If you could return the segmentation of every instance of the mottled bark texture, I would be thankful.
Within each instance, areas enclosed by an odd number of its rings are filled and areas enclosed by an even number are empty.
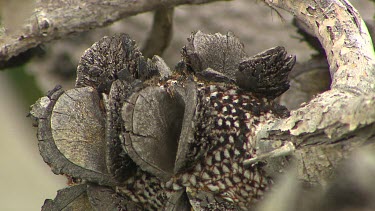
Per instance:
[[[92,1],[80,0],[57,0],[37,0],[35,6],[35,10],[31,17],[26,20],[21,30],[11,31],[15,33],[9,33],[5,30],[1,30],[2,32],[0,40],[0,63],[4,63],[10,59],[40,44],[67,36],[73,33],[77,33],[87,31],[91,29],[108,25],[123,18],[145,12],[159,9],[163,11],[162,7],[168,8],[184,4],[201,4],[215,1],[217,0],[156,0],[152,1],[142,0],[118,0],[106,1],[96,0]]]
[[[270,141],[280,140],[293,142],[296,148],[294,155],[297,162],[298,178],[311,184],[324,185],[334,177],[334,170],[344,158],[348,157],[352,151],[361,147],[373,147],[375,142],[375,55],[369,32],[357,11],[345,0],[319,1],[278,1],[266,0],[265,2],[273,7],[285,9],[293,14],[311,29],[322,45],[326,53],[332,82],[331,89],[318,95],[308,103],[303,103],[301,107],[291,112],[291,116],[268,126],[270,130],[266,131],[261,139],[265,141]]]

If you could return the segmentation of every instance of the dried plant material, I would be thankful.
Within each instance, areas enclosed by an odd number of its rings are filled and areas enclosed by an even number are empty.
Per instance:
[[[254,127],[260,126],[268,121],[287,116],[288,112],[267,97],[270,92],[259,93],[259,98],[249,91],[238,86],[237,81],[232,79],[239,70],[239,64],[244,55],[242,45],[233,35],[207,35],[200,32],[197,34],[204,40],[208,37],[209,42],[194,42],[194,49],[214,48],[219,42],[219,60],[213,61],[208,53],[198,54],[200,62],[209,68],[194,71],[186,70],[172,72],[160,57],[155,56],[152,60],[144,59],[133,40],[124,34],[104,38],[87,50],[81,60],[78,70],[76,88],[66,91],[56,88],[46,97],[42,98],[34,105],[31,113],[37,120],[41,136],[41,154],[52,167],[55,173],[63,173],[90,183],[87,192],[90,203],[96,209],[116,207],[178,210],[196,206],[206,209],[233,209],[249,207],[262,197],[272,180],[262,169],[262,165],[258,162],[246,167],[243,161],[256,155],[252,147],[256,147]],[[262,64],[266,75],[269,67],[283,67],[284,60],[293,64],[280,69],[280,75],[287,74],[294,64],[290,58],[285,60],[286,51],[282,48],[274,48],[255,58]],[[230,166],[235,166],[232,175],[228,175]],[[184,62],[194,62],[194,57],[188,58]],[[275,88],[276,92],[285,89],[281,86]],[[268,77],[258,77],[257,80],[268,80]],[[186,63],[186,68],[192,68],[191,63]],[[185,188],[192,191],[186,195]],[[225,63],[231,66],[219,66]],[[100,185],[109,185],[109,189]],[[288,83],[282,79],[280,83]],[[54,151],[53,155],[47,151]]]
[[[188,40],[189,42],[183,50],[183,56],[185,61],[191,69],[195,72],[199,72],[210,68],[221,73],[225,74],[228,78],[233,79],[235,78],[235,73],[238,69],[238,65],[243,58],[247,56],[243,49],[243,45],[231,32],[226,35],[222,35],[218,33],[214,34],[205,34],[199,31],[191,35],[191,36]]]
[[[52,110],[51,119],[51,127],[52,137],[57,148],[69,161],[83,168],[91,170],[100,173],[106,173],[105,158],[104,127],[104,116],[99,109],[99,95],[92,87],[84,87],[65,91],[57,100]]]
[[[155,70],[151,69],[147,63],[147,61],[142,55],[134,41],[124,34],[120,35],[120,36],[106,37],[97,42],[90,48],[86,50],[79,63],[77,71],[76,87],[89,86],[93,87],[100,92],[108,93],[112,83],[114,80],[119,79],[132,82],[135,79],[139,79],[144,80],[156,74]]]
[[[73,106],[77,116],[89,111],[88,119],[101,128],[105,128],[104,136],[98,136],[104,146],[104,158],[97,157],[97,165],[90,165],[91,158],[72,153],[56,145],[53,135],[64,134],[57,131],[58,127],[51,127],[52,113],[55,107],[66,100],[72,105],[75,100],[60,97],[65,93],[57,88],[35,104],[31,113],[38,121],[41,154],[55,173],[62,173],[82,179],[78,182],[89,184],[92,191],[88,196],[93,206],[109,203],[108,207],[117,205],[119,200],[129,200],[129,205],[149,210],[178,209],[238,209],[251,209],[266,196],[276,179],[294,160],[297,166],[297,177],[310,185],[323,184],[333,177],[333,168],[357,146],[373,144],[375,116],[370,108],[374,107],[374,95],[369,90],[368,81],[373,79],[370,73],[364,82],[356,81],[357,77],[339,79],[336,70],[342,65],[341,61],[329,61],[339,66],[330,69],[333,80],[332,89],[320,95],[290,114],[286,108],[277,104],[274,99],[289,87],[287,76],[295,62],[295,57],[286,55],[285,49],[281,47],[270,49],[252,57],[247,56],[240,41],[232,35],[209,35],[198,32],[192,35],[183,51],[183,59],[172,73],[159,56],[149,60],[144,59],[131,39],[125,34],[107,37],[95,44],[85,54],[78,70],[77,88],[70,91],[85,90],[78,101],[90,104],[90,108]],[[351,88],[353,84],[360,84],[356,89],[346,89],[340,86],[346,81]],[[96,152],[97,148],[84,147],[83,153],[92,150]],[[102,116],[100,121],[93,117],[98,111]],[[368,61],[372,64],[371,52],[367,51]],[[105,169],[100,175],[91,169]],[[82,130],[89,138],[93,131]],[[309,13],[317,12],[319,8],[310,8]],[[331,37],[333,43],[337,41],[334,32]],[[331,44],[323,43],[323,47],[330,49]],[[328,6],[319,1],[320,9]],[[79,118],[72,118],[73,127]],[[63,123],[69,117],[59,117]],[[350,7],[346,12],[355,13]],[[83,127],[90,127],[83,120]],[[361,73],[367,73],[369,69],[363,69]],[[345,47],[341,53],[348,53]],[[59,126],[59,120],[53,123]]]
[[[288,75],[291,70],[296,62],[296,58],[292,56],[286,56],[286,50],[282,47],[275,47],[267,50],[250,58],[246,59],[239,64],[239,70],[236,74],[236,81],[238,85],[242,88],[264,96],[267,96],[271,98],[275,98],[279,96],[283,93],[289,88],[289,84]]]
[[[170,198],[169,199],[165,208],[166,211],[191,211],[192,208],[189,202],[189,200],[185,191],[186,190],[180,190],[182,191],[177,191],[171,194]]]
[[[277,47],[269,49],[252,57],[248,57],[244,50],[243,45],[233,34],[229,33],[225,36],[217,33],[212,35],[203,33],[199,31],[190,36],[188,45],[183,49],[182,54],[187,67],[194,71],[197,77],[202,80],[229,83],[235,83],[241,88],[254,93],[271,98],[275,98],[279,96],[289,88],[288,74],[295,64],[296,58],[292,56],[287,56],[284,47]]]
[[[42,208],[42,211],[68,210],[75,210],[79,211],[90,210],[94,210],[91,206],[89,200],[88,201],[86,190],[87,188],[85,184],[81,184],[83,185],[79,185],[71,187],[66,188],[58,191],[56,196],[54,200],[49,200],[51,199],[46,200]]]
[[[86,133],[79,135],[79,133],[74,133],[75,130],[67,130],[65,129],[66,137],[59,137],[64,135],[64,124],[67,125],[74,122],[69,122],[69,113],[63,118],[64,113],[60,113],[59,117],[54,117],[54,123],[52,123],[52,114],[56,102],[64,92],[60,87],[57,87],[46,96],[40,99],[34,104],[30,113],[37,120],[38,131],[39,148],[44,161],[50,165],[54,174],[65,174],[75,178],[86,179],[102,184],[113,185],[117,183],[103,168],[103,162],[104,156],[102,150],[104,150],[105,145],[100,138],[101,136],[96,137],[90,136],[85,137]],[[90,121],[83,120],[82,122],[76,122],[80,127],[87,128],[91,125]],[[76,138],[85,139],[72,144],[79,146],[79,151],[75,150],[70,143],[78,140]],[[85,115],[85,113],[81,113],[71,113],[72,116],[80,116]],[[93,147],[88,143],[93,142],[93,140],[100,141]],[[98,129],[103,131],[102,125],[99,122]],[[83,130],[92,135],[92,131]],[[90,115],[95,113],[96,106],[93,111]],[[69,143],[65,147],[64,143]],[[91,155],[91,150],[93,150],[93,155]],[[82,88],[86,90],[91,88]],[[101,119],[98,121],[102,121],[105,119]],[[87,145],[87,148],[82,146]],[[70,109],[70,107],[64,107]],[[73,118],[72,120],[78,120]],[[57,137],[57,140],[53,139]],[[63,132],[59,134],[62,130]]]
[[[138,210],[142,209],[140,206],[127,199],[123,197],[117,193],[112,189],[108,187],[95,185],[96,184],[90,184],[88,185],[87,186],[87,196],[90,203],[94,211],[95,210],[114,210],[112,211],[119,210]]]
[[[124,104],[122,117],[125,122],[126,133],[122,135],[125,137],[125,147],[130,156],[143,170],[147,171],[167,181],[173,174],[174,165],[184,113],[185,106],[180,94],[175,92],[171,95],[164,90],[158,87],[151,86],[145,88],[129,97],[126,103]]]
[[[136,165],[126,152],[124,150],[122,146],[122,141],[120,138],[124,126],[121,117],[121,109],[124,102],[130,95],[133,90],[131,86],[126,82],[119,80],[113,82],[110,92],[108,96],[104,94],[103,97],[103,101],[105,105],[106,113],[106,122],[105,126],[106,130],[106,138],[105,136],[106,143],[106,163],[108,171],[111,174],[115,177],[117,181],[123,182],[124,181],[135,174]]]

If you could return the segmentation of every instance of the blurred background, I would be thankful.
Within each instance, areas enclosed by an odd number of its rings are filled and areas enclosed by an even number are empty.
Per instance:
[[[30,119],[26,118],[30,105],[56,85],[61,84],[64,89],[71,89],[74,85],[76,67],[82,53],[101,37],[121,32],[127,33],[142,46],[146,39],[152,23],[153,13],[145,13],[115,23],[105,28],[97,29],[44,45],[36,49],[39,56],[21,67],[13,68],[0,71],[0,210],[39,210],[46,198],[54,198],[57,190],[66,186],[67,180],[62,176],[54,175],[43,161],[38,150],[36,134],[36,128],[32,127]],[[163,57],[172,69],[180,59],[180,51],[191,32],[201,30],[207,33],[211,33],[232,31],[244,44],[246,52],[251,55],[277,45],[285,46],[289,53],[297,56],[297,62],[306,62],[314,51],[301,41],[301,35],[297,34],[296,29],[291,23],[292,16],[281,11],[281,16],[260,1],[236,0],[227,2],[216,2],[209,4],[197,6],[181,6],[176,8],[174,14],[173,38]],[[2,20],[7,18],[12,20],[12,26],[22,23],[22,17],[18,17],[18,13],[9,13],[9,11],[31,8],[32,4],[22,0],[2,1],[0,1]],[[374,4],[367,0],[352,0],[352,4],[357,8],[364,19],[371,20],[373,18],[375,9]]]

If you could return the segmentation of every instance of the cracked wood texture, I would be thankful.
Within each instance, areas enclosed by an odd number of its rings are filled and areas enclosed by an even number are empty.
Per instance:
[[[375,139],[375,54],[369,33],[362,19],[354,7],[347,0],[339,0],[323,1],[319,0],[289,1],[280,1],[264,0],[267,4],[275,8],[281,8],[290,12],[312,29],[326,51],[332,83],[330,90],[318,95],[308,103],[303,103],[301,107],[291,112],[290,117],[267,126],[271,130],[265,131],[260,139],[264,141],[273,141],[277,140],[292,141],[296,147],[295,155],[298,172],[297,177],[301,180],[312,184],[325,186],[333,177],[335,168],[356,149],[363,147],[374,149]]]
[[[141,13],[155,10],[161,7],[172,7],[184,4],[201,4],[216,1],[218,0],[156,0],[152,1],[144,0],[117,0],[107,1],[95,0],[91,1],[79,0],[37,0],[35,4],[35,9],[32,15],[24,23],[22,29],[14,32],[1,34],[0,43],[0,62],[4,62],[17,55],[40,44],[76,33],[87,31],[91,29],[108,25],[120,19]]]

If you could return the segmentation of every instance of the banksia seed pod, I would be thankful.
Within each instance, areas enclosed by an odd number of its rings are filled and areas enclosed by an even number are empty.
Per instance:
[[[71,194],[78,197],[79,193],[86,193],[88,203],[96,209],[109,208],[124,210],[144,209],[149,210],[190,210],[191,208],[201,210],[233,210],[246,209],[262,198],[272,182],[272,178],[264,169],[265,163],[259,162],[246,165],[244,161],[255,157],[259,154],[256,136],[262,125],[289,116],[287,109],[272,100],[289,88],[287,76],[295,62],[295,57],[287,56],[284,48],[280,47],[273,48],[252,57],[247,56],[240,41],[232,34],[223,35],[217,34],[211,35],[198,32],[191,35],[189,42],[182,50],[182,60],[172,72],[161,58],[156,56],[151,60],[143,57],[133,40],[123,34],[103,38],[84,53],[78,66],[76,89],[64,91],[59,87],[54,90],[47,96],[42,98],[33,106],[31,114],[38,123],[38,136],[41,154],[55,173],[68,175],[80,184],[60,192],[54,201],[46,201],[45,209],[74,205],[79,200],[67,197]]]

